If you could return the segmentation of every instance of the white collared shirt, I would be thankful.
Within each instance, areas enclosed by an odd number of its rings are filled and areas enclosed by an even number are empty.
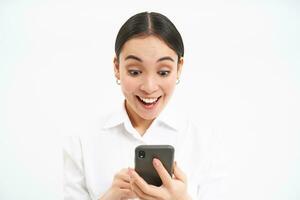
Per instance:
[[[217,146],[213,145],[212,132],[204,129],[200,129],[191,123],[186,116],[182,116],[180,112],[176,109],[168,107],[163,111],[159,117],[155,119],[144,135],[142,136],[133,128],[123,104],[120,109],[108,116],[102,119],[98,127],[81,136],[74,136],[66,138],[63,151],[64,155],[64,200],[95,200],[108,190],[112,183],[114,175],[122,169],[130,167],[134,168],[134,151],[136,146],[143,144],[168,144],[174,146],[175,150],[175,159],[178,165],[186,173],[188,180],[188,191],[194,200],[219,200],[223,199],[221,195],[224,192],[222,188],[224,172],[223,165],[218,164],[220,158],[214,149]]]

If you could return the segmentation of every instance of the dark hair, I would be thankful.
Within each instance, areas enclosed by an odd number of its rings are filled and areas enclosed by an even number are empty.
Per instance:
[[[184,54],[184,47],[181,35],[180,34],[173,23],[165,16],[159,13],[153,12],[143,12],[135,15],[131,17],[124,23],[120,29],[116,38],[115,45],[115,52],[118,59],[123,46],[128,40],[137,37],[146,35],[154,35],[158,37],[164,41],[168,46],[176,52],[178,56],[178,61]]]

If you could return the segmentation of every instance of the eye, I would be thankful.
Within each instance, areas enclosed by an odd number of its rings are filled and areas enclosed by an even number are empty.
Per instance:
[[[142,73],[141,71],[137,70],[128,70],[128,73],[132,76],[137,76]]]
[[[170,71],[164,70],[160,71],[159,70],[158,74],[163,77],[167,77],[170,73]]]

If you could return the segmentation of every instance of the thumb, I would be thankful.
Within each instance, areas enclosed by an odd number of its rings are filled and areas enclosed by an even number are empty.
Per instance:
[[[175,178],[185,183],[187,182],[187,179],[185,174],[179,167],[176,161],[174,163],[174,174]]]

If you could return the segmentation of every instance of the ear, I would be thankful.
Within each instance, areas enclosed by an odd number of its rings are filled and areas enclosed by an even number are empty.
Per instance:
[[[119,81],[120,77],[119,62],[116,56],[115,56],[113,60],[114,66],[114,72],[116,79],[118,79]]]
[[[183,57],[181,57],[178,62],[177,67],[177,79],[179,79],[181,74],[184,62],[184,61]]]

